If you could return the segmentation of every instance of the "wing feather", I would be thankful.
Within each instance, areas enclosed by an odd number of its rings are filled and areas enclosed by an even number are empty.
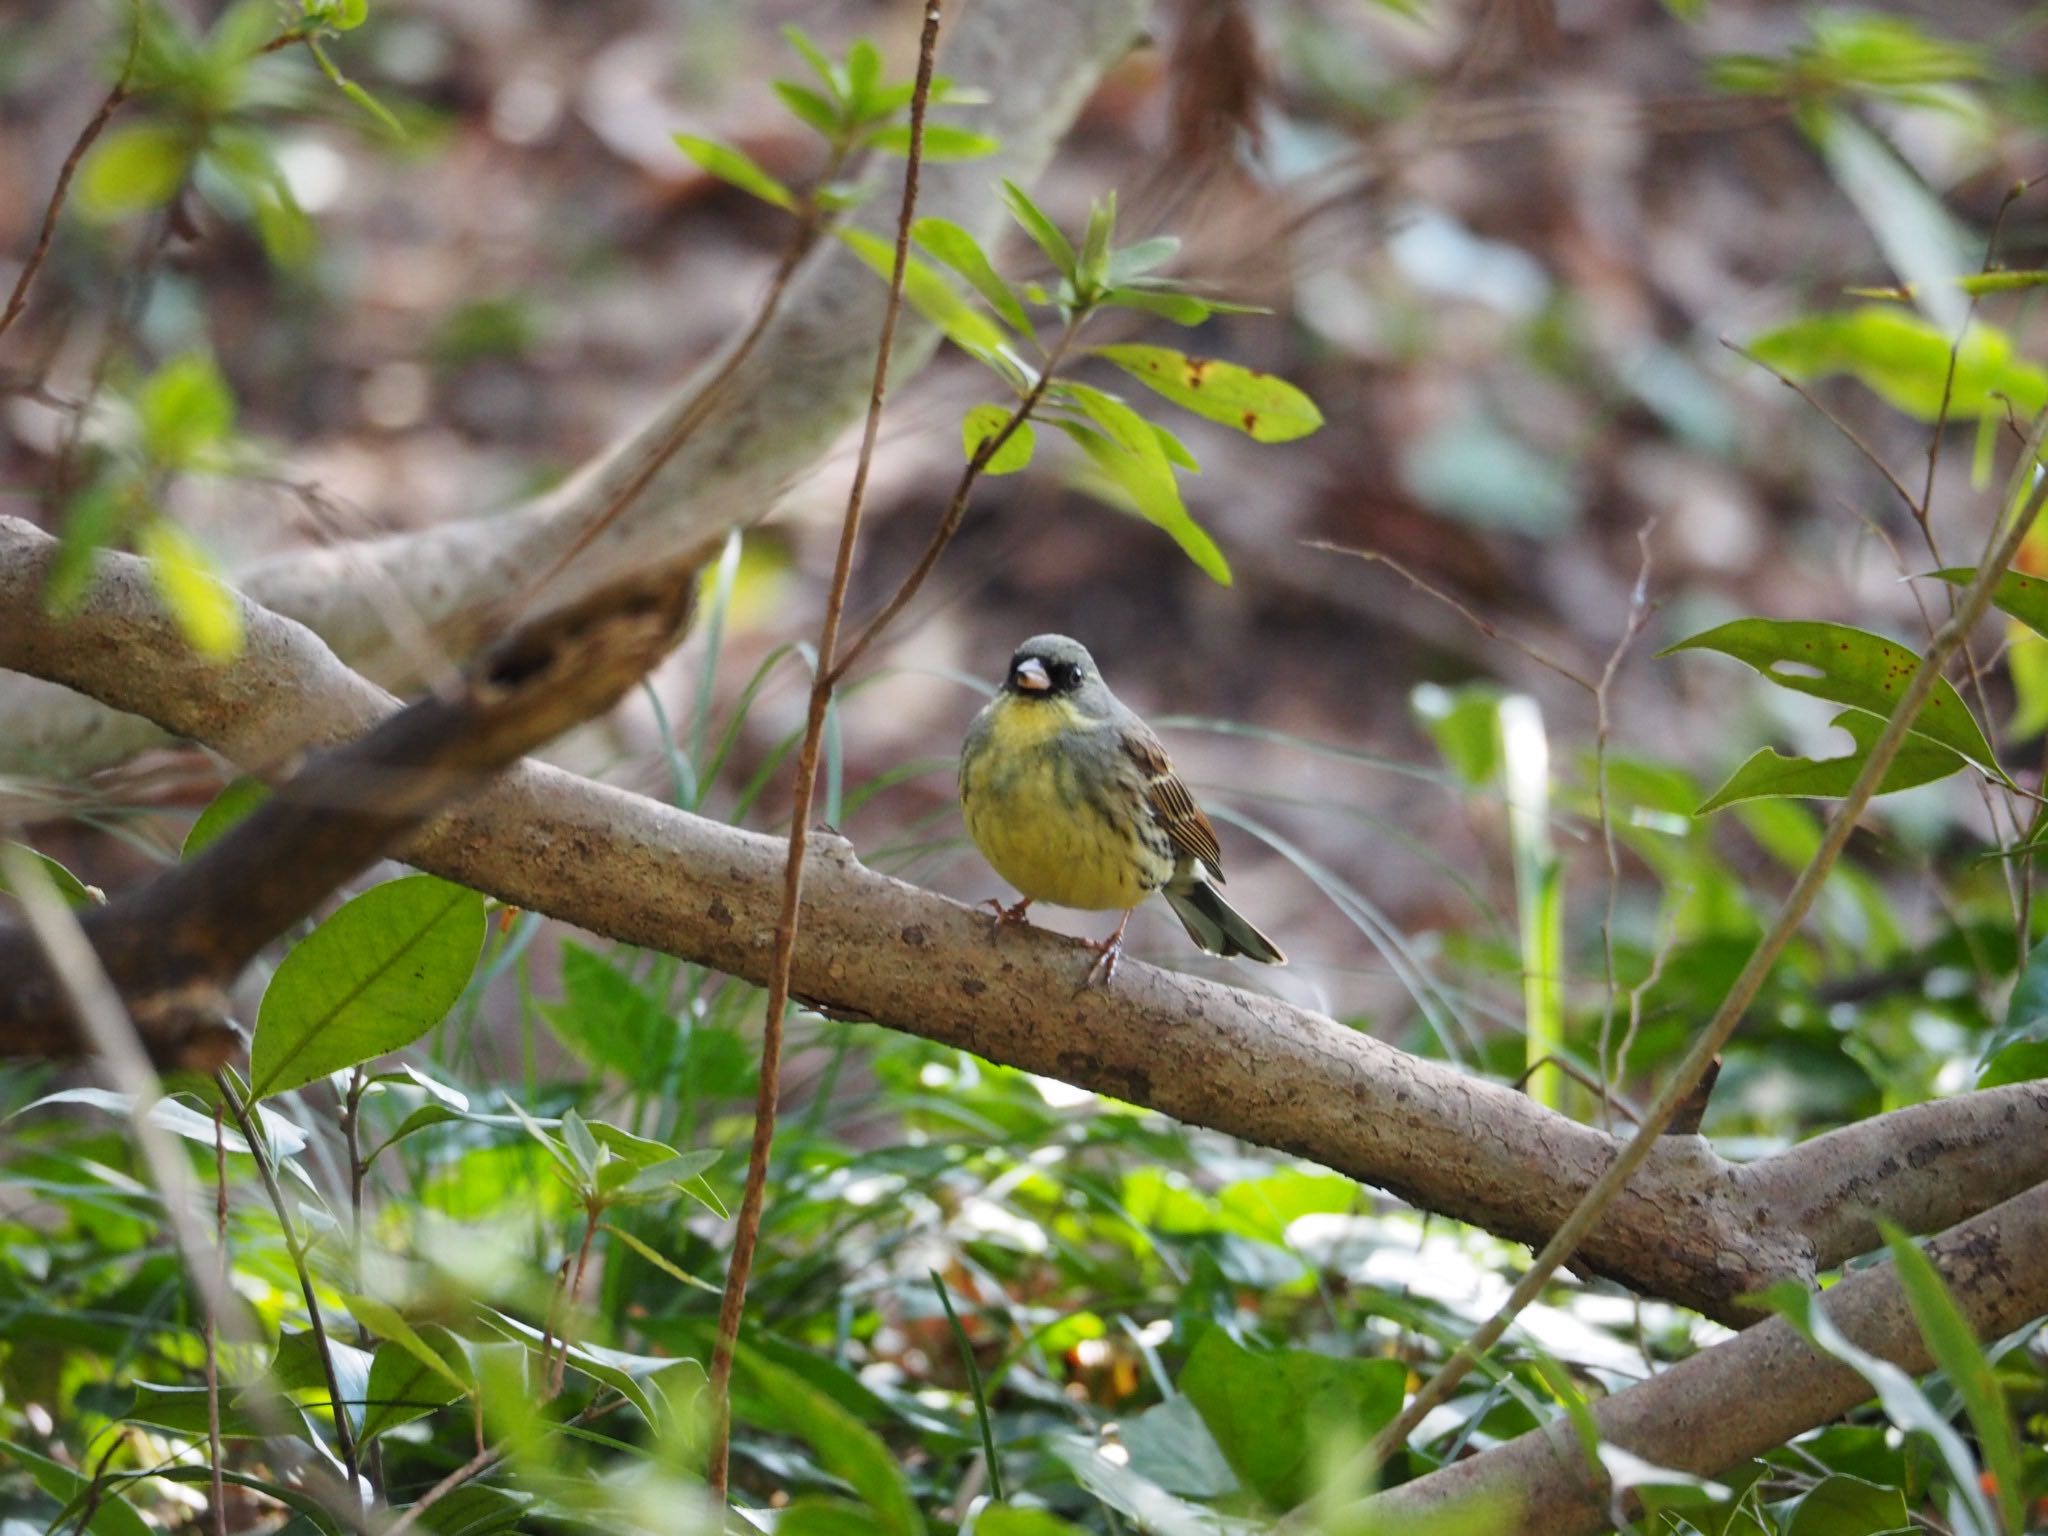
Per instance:
[[[1145,778],[1148,807],[1165,831],[1176,852],[1204,863],[1220,883],[1222,875],[1220,846],[1212,826],[1180,779],[1175,775],[1163,745],[1145,727],[1125,733],[1124,748]]]

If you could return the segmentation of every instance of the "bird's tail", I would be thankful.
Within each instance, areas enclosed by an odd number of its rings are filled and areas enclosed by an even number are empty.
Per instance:
[[[1258,962],[1280,965],[1287,963],[1283,952],[1233,908],[1208,881],[1199,879],[1165,887],[1163,894],[1195,943],[1206,952],[1226,957],[1240,955]]]

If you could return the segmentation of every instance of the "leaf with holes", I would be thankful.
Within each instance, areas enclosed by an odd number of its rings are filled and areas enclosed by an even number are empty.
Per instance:
[[[418,875],[382,883],[350,901],[285,956],[263,997],[251,1049],[251,1085],[257,1098],[281,1093],[411,1044],[442,1019],[466,986],[482,948],[486,925],[483,896],[432,876]]]
[[[1836,623],[1750,618],[1730,622],[1666,648],[1660,656],[1693,649],[1711,650],[1738,659],[1785,688],[1888,717],[1921,662],[1915,651],[1879,635]],[[1999,767],[1984,734],[1953,685],[1940,679],[1912,727],[1914,734],[1952,749],[2004,783],[2011,783]]]
[[[1162,396],[1192,412],[1242,431],[1257,441],[1270,443],[1294,440],[1318,430],[1325,418],[1306,393],[1273,375],[1211,358],[1191,356],[1170,348],[1135,344],[1098,347],[1093,353],[1107,359]]]
[[[1837,798],[1847,795],[1883,728],[1883,720],[1864,711],[1851,710],[1839,714],[1831,724],[1846,731],[1855,740],[1856,751],[1836,758],[1816,759],[1783,756],[1771,748],[1760,749],[1692,813],[1701,817],[1739,801],[1763,798]],[[1884,795],[1938,780],[1963,769],[1964,759],[1948,747],[1910,734],[1875,792]]]

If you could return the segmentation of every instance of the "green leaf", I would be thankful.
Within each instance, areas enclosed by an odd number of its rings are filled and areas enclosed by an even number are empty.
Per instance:
[[[1006,334],[992,319],[972,306],[937,269],[911,253],[906,262],[904,294],[910,305],[958,345],[976,357],[993,358],[1007,346]],[[892,243],[866,230],[842,227],[833,233],[885,282],[893,275],[895,255]]]
[[[318,37],[309,37],[306,41],[308,48],[325,77],[353,103],[373,118],[397,139],[404,140],[409,136],[397,117],[362,86],[344,76],[326,52]]]
[[[1993,605],[2042,636],[2048,636],[2048,580],[2016,570],[2008,570],[2000,577],[1992,596]],[[1929,573],[1929,579],[1936,579],[1958,587],[1965,587],[1976,579],[1976,567],[1949,567]]]
[[[1128,1454],[1130,1469],[1174,1495],[1198,1499],[1220,1498],[1239,1491],[1241,1485],[1192,1399],[1183,1394],[1156,1405],[1120,1426],[1119,1438]]]
[[[158,463],[173,468],[203,467],[232,429],[235,413],[234,397],[214,361],[204,353],[189,352],[163,365],[145,382],[137,401],[145,454]]]
[[[648,1088],[662,1081],[676,1044],[677,1026],[659,1003],[604,957],[573,941],[564,941],[561,951],[562,1002],[542,1005],[541,1011],[562,1041],[593,1066],[614,1071],[635,1088]]]
[[[1832,623],[1751,618],[1733,621],[1668,647],[1660,655],[1693,649],[1715,651],[1743,661],[1777,685],[1887,718],[1921,660],[1909,648],[1867,631]],[[1952,749],[2006,783],[1987,740],[1954,686],[1941,679],[1913,725],[1914,733]]]
[[[185,129],[158,121],[117,125],[103,135],[87,159],[78,180],[79,210],[89,216],[108,219],[164,204],[179,190],[191,166],[194,147]]]
[[[252,1093],[259,1098],[281,1093],[411,1044],[441,1020],[464,991],[480,953],[487,924],[482,895],[431,876],[414,875],[379,884],[347,903],[286,954],[264,995],[251,1049]]]
[[[2025,1477],[2010,1408],[1973,1330],[1929,1256],[1897,1225],[1880,1217],[1878,1225],[1893,1256],[1899,1279],[1922,1335],[1936,1361],[1962,1399],[2002,1510],[2005,1531],[2018,1532],[2025,1526]]]
[[[1035,434],[1030,421],[1020,422],[983,466],[983,473],[993,476],[1011,473],[1025,468],[1034,456]],[[984,442],[1000,433],[1013,414],[1011,410],[997,404],[982,404],[969,411],[963,421],[963,450],[965,458],[971,462]]]
[[[599,1228],[623,1243],[634,1252],[679,1283],[715,1296],[723,1295],[723,1289],[684,1270],[643,1240],[625,1229],[611,1223],[601,1223]]]
[[[1781,1528],[1785,1536],[1870,1536],[1874,1533],[1905,1532],[1914,1528],[1902,1491],[1896,1487],[1886,1487],[1838,1472],[1826,1477],[1785,1506]]]
[[[365,1395],[367,1404],[359,1435],[363,1443],[390,1429],[418,1419],[467,1395],[461,1382],[467,1366],[460,1346],[442,1329],[431,1326],[414,1337],[439,1355],[447,1370],[434,1369],[402,1342],[389,1341],[376,1348],[368,1375]]]
[[[957,223],[938,217],[925,217],[913,226],[913,238],[937,259],[961,275],[1020,335],[1029,336],[1034,332],[1028,316],[1009,285],[1001,278],[971,233]]]
[[[1003,183],[1005,203],[1016,220],[1038,245],[1062,276],[1073,282],[1077,276],[1077,260],[1073,247],[1066,237],[1019,185],[1006,179]]]
[[[1952,1481],[1952,1497],[1965,1509],[1978,1529],[1989,1533],[1999,1527],[1978,1483],[1978,1470],[1962,1437],[1906,1371],[1891,1362],[1866,1351],[1845,1337],[1819,1304],[1819,1298],[1798,1282],[1787,1280],[1749,1298],[1778,1313],[1815,1348],[1851,1367],[1869,1383],[1886,1415],[1901,1432],[1923,1434],[1932,1442]]]
[[[1184,326],[1198,325],[1217,313],[1270,313],[1265,307],[1222,302],[1183,292],[1139,287],[1119,286],[1101,294],[1098,304],[1129,308],[1152,314]]]
[[[332,1361],[340,1403],[329,1394],[319,1337],[309,1330],[281,1332],[270,1368],[271,1377],[284,1389],[317,1392],[317,1402],[338,1417],[345,1411],[353,1427],[360,1430],[372,1359],[371,1353],[331,1337],[326,1340],[326,1356]]]
[[[988,1505],[975,1517],[974,1536],[1086,1536],[1082,1529],[1063,1520],[1044,1509],[1018,1507],[1006,1505]]]
[[[233,591],[217,576],[210,555],[179,524],[169,518],[155,517],[144,523],[137,536],[138,552],[150,562],[151,579],[166,607],[193,648],[208,659],[225,661],[239,654],[243,637],[241,612]]]
[[[91,1480],[69,1466],[40,1454],[17,1442],[0,1439],[0,1449],[19,1467],[27,1471],[47,1495],[68,1506],[77,1502],[86,1494]],[[114,1489],[105,1489],[94,1514],[83,1526],[97,1536],[153,1536],[152,1528]]]
[[[926,161],[955,161],[984,158],[996,152],[1001,146],[1000,139],[953,125],[927,123],[924,130],[923,156]],[[910,147],[910,128],[906,123],[881,128],[867,137],[873,147],[889,153],[907,155]]]
[[[1831,723],[1847,732],[1855,741],[1856,751],[1837,758],[1813,759],[1784,756],[1769,748],[1760,749],[1692,813],[1700,817],[1739,801],[1760,798],[1837,798],[1847,795],[1883,729],[1883,719],[1858,709],[1839,713]],[[1963,769],[1965,760],[1951,749],[1916,735],[1908,736],[1875,793],[1888,794],[1938,780]]]
[[[847,98],[845,75],[801,27],[787,23],[782,29],[783,36],[812,67],[834,100],[842,102]]]
[[[777,80],[771,86],[793,114],[828,139],[835,140],[846,129],[836,104],[816,91],[794,82]]]
[[[1948,395],[1948,419],[1965,421],[1988,413],[2004,420],[2007,398],[2022,416],[2038,413],[2048,401],[2048,371],[2017,358],[2009,335],[1983,322],[1972,322],[1955,353],[1953,385],[1950,389],[1951,335],[1920,316],[1892,307],[1868,305],[1849,312],[1807,316],[1755,340],[1748,349],[1763,362],[1802,382],[1845,372],[1901,411],[1927,423],[1936,420]]]
[[[678,146],[706,172],[777,207],[793,212],[800,208],[800,201],[786,186],[738,149],[698,136],[678,133],[673,136]]]
[[[883,1529],[893,1536],[921,1536],[926,1527],[894,1451],[854,1415],[801,1378],[768,1361],[756,1351],[742,1347],[738,1359],[751,1392],[768,1411],[777,1431],[797,1436],[813,1448],[823,1466],[852,1486],[875,1514]]]
[[[1181,242],[1175,237],[1153,237],[1112,253],[1107,268],[1107,281],[1113,285],[1122,285],[1146,275],[1171,260],[1178,252]]]
[[[262,780],[249,775],[242,775],[231,781],[201,812],[186,835],[181,850],[181,859],[188,860],[194,858],[270,797],[271,789]]]
[[[1197,1343],[1179,1380],[1181,1391],[1192,1400],[1237,1476],[1275,1508],[1292,1508],[1313,1493],[1314,1459],[1320,1438],[1332,1434],[1364,1441],[1393,1419],[1402,1404],[1407,1367],[1398,1361],[1342,1359],[1299,1349],[1255,1353],[1236,1342],[1222,1326],[1210,1326]]]
[[[99,551],[125,538],[128,522],[139,501],[139,486],[127,479],[101,479],[81,492],[72,502],[64,519],[59,546],[45,585],[45,601],[50,613],[61,617],[75,612],[90,584]]]
[[[1093,291],[1106,287],[1109,271],[1109,256],[1114,233],[1117,209],[1114,191],[1092,205],[1078,267],[1077,287]]]
[[[1324,424],[1320,411],[1305,393],[1275,376],[1214,359],[1189,356],[1171,348],[1132,344],[1101,347],[1092,350],[1169,400],[1201,416],[1230,426],[1261,442],[1283,442],[1306,436]]]
[[[852,115],[859,121],[877,110],[877,96],[883,80],[883,61],[878,47],[870,40],[863,38],[855,41],[849,50],[844,75]]]
[[[58,861],[18,842],[8,842],[6,846],[17,848],[38,865],[67,905],[75,909],[90,908],[105,898],[96,896],[89,888]],[[0,867],[0,894],[13,894],[5,874],[4,867]]]
[[[1984,1046],[1977,1084],[1980,1089],[2048,1076],[2048,944],[2037,944],[2030,950],[2027,963],[2012,992],[2004,1021]]]
[[[1163,450],[1147,430],[1147,449],[1132,451],[1103,433],[1073,422],[1059,420],[1055,424],[1083,449],[1105,484],[1113,503],[1123,503],[1168,533],[1191,559],[1222,586],[1231,584],[1230,567],[1212,538],[1189,516]]]
[[[393,1344],[452,1389],[456,1397],[468,1396],[474,1389],[463,1375],[392,1306],[365,1295],[348,1294],[342,1298],[354,1320],[372,1334]]]

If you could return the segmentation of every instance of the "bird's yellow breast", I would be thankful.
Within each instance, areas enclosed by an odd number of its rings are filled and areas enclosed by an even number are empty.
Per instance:
[[[996,700],[977,727],[961,766],[962,804],[969,833],[996,872],[1029,899],[1084,910],[1116,910],[1135,906],[1171,875],[1173,862],[1152,852],[1140,835],[1144,806],[1094,727],[1064,700],[1021,700],[1005,696]]]

